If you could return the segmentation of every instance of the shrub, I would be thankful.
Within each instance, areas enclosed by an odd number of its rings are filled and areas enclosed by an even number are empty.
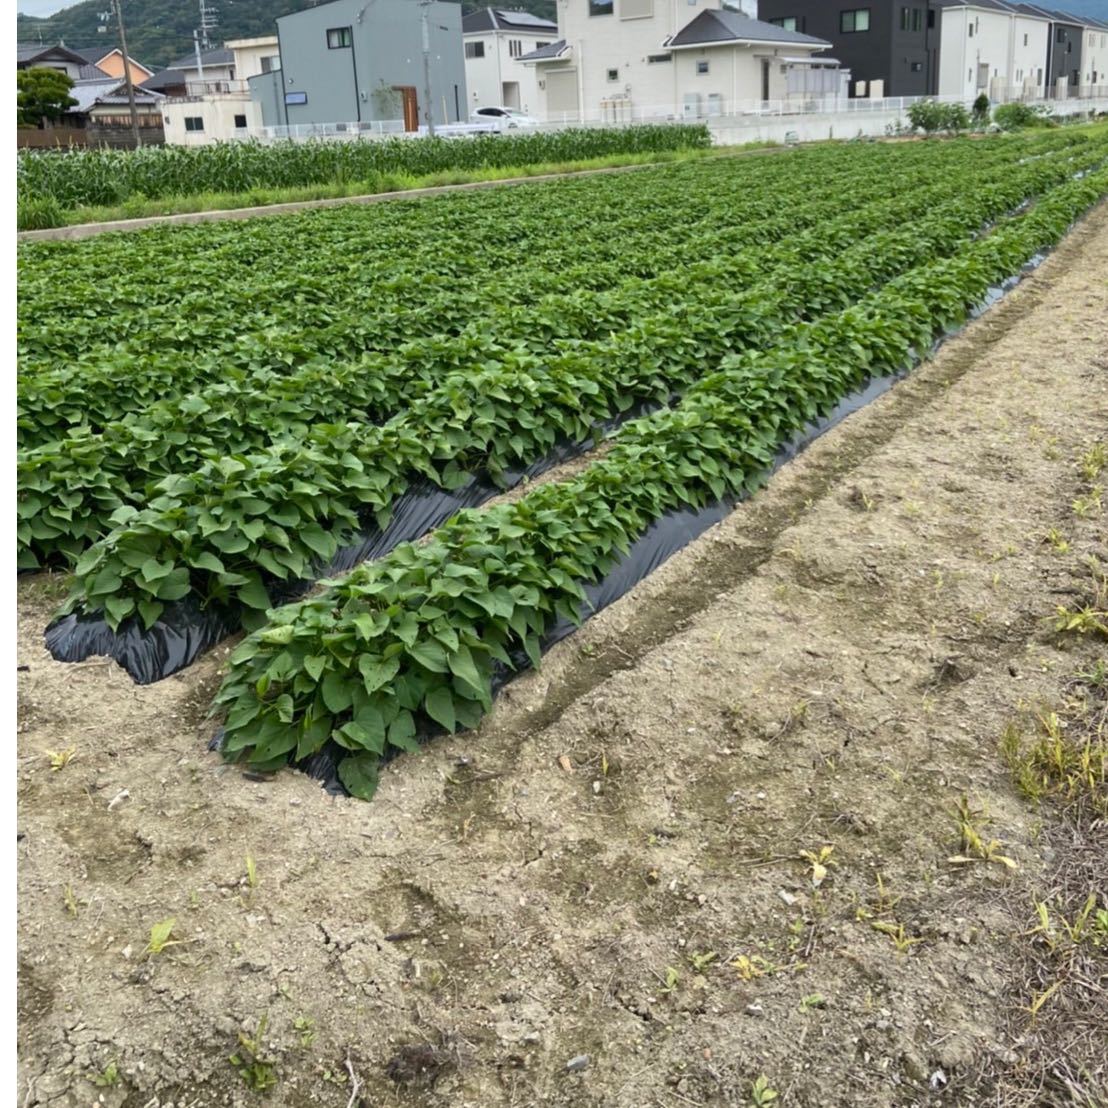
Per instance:
[[[911,105],[906,112],[914,128],[921,130],[930,135],[942,131],[953,133],[968,129],[970,125],[970,117],[963,104],[941,104],[933,100],[924,100]]]
[[[990,110],[990,102],[989,98],[985,93],[981,93],[974,102],[972,111],[974,124],[980,126],[987,124],[989,120]]]
[[[1054,121],[1048,108],[1042,107],[1035,107],[1021,103],[1015,102],[1002,105],[996,108],[994,112],[994,122],[1005,131],[1012,131],[1032,127],[1054,126]]]

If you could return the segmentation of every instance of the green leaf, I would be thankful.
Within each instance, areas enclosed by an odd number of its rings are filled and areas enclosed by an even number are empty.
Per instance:
[[[391,680],[398,673],[400,666],[400,661],[398,657],[385,660],[373,655],[362,655],[358,661],[358,667],[363,677],[365,690],[368,695],[375,692]]]
[[[351,706],[353,700],[351,687],[348,675],[335,672],[331,672],[325,677],[321,687],[321,692],[324,703],[330,712],[337,714],[342,713]]]
[[[104,607],[116,627],[135,610],[135,601],[129,597],[107,597],[104,603]]]
[[[305,670],[313,680],[318,681],[326,668],[328,663],[325,657],[318,655],[311,655],[304,658],[303,666]]]
[[[236,590],[236,595],[241,603],[251,608],[263,610],[269,609],[271,604],[268,594],[260,579],[256,577],[246,585]]]
[[[286,645],[293,640],[295,629],[294,625],[290,623],[268,628],[262,632],[259,636],[260,641],[271,644]]]
[[[405,709],[400,711],[388,730],[388,742],[393,746],[409,752],[416,752],[421,748],[415,738],[416,730],[414,719],[410,711]]]
[[[217,573],[225,573],[225,568],[222,562],[212,553],[205,551],[189,559],[191,565],[196,568],[208,570]]]
[[[484,693],[486,685],[478,670],[469,648],[462,643],[457,650],[448,656],[449,669],[460,679],[477,692]]]
[[[338,775],[342,783],[351,794],[360,799],[371,800],[378,786],[378,773],[379,759],[377,755],[370,753],[364,754],[349,754],[340,761],[338,767]]]
[[[433,672],[444,673],[449,672],[446,653],[440,643],[429,642],[418,642],[408,648],[408,654],[426,668]]]
[[[454,732],[456,725],[456,720],[454,704],[454,696],[452,690],[444,686],[438,686],[429,693],[424,701],[424,709],[429,717],[434,720],[450,733]]]

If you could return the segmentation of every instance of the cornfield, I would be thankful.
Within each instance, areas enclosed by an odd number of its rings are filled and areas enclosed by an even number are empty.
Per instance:
[[[163,146],[127,150],[87,149],[64,152],[26,151],[19,155],[17,175],[21,225],[35,207],[66,210],[88,205],[116,205],[136,197],[155,199],[212,192],[233,192],[364,181],[371,184],[387,174],[425,175],[454,170],[472,170],[572,161],[622,154],[634,154],[708,147],[712,141],[705,125],[642,125],[618,129],[572,129],[556,132],[513,135],[483,134],[461,138],[392,138],[380,141],[236,142],[193,147]]]

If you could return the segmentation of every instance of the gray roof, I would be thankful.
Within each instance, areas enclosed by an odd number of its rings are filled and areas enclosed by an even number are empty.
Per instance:
[[[982,9],[1011,13],[1013,6],[1000,0],[931,0],[932,5],[936,7],[949,8],[970,6]]]
[[[17,66],[28,65],[41,57],[61,55],[67,60],[79,65],[88,64],[90,59],[66,46],[58,44],[51,44],[17,43]]]
[[[681,47],[733,42],[769,43],[812,47],[818,49],[828,48],[831,44],[825,40],[779,27],[744,15],[740,13],[722,9],[703,11],[662,45],[669,47]]]
[[[203,65],[231,65],[234,61],[234,52],[225,48],[216,48],[201,52],[200,57]],[[193,70],[197,69],[195,51],[173,61],[167,68],[175,70]]]
[[[81,66],[78,73],[78,80],[95,80],[103,78],[108,78],[110,75],[106,73],[97,66],[93,64],[87,64]]]
[[[536,50],[522,55],[516,61],[540,61],[557,59],[567,52],[567,43],[565,39],[560,39]]]
[[[501,30],[540,34],[557,34],[557,24],[528,12],[486,7],[463,16],[462,28],[463,34],[496,31]]]
[[[1022,14],[1033,15],[1059,23],[1076,26],[1092,27],[1098,29],[1108,29],[1108,24],[1101,20],[1072,14],[1062,10],[1048,8],[1032,3],[1020,2],[1006,5]]]
[[[165,89],[186,85],[187,78],[185,73],[178,69],[167,68],[157,72],[142,82],[140,87],[153,91],[161,91]]]
[[[78,103],[66,110],[70,113],[81,114],[86,113],[98,104],[129,104],[125,83],[118,78],[105,77],[95,80],[77,80],[70,91],[70,95]],[[160,94],[144,90],[139,86],[135,86],[135,96],[136,104],[155,104],[163,98]]]

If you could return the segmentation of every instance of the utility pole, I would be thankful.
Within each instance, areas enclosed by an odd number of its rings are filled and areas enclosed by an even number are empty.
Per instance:
[[[430,72],[430,42],[428,12],[431,0],[420,0],[421,13],[423,77],[424,111],[429,136],[434,138],[433,104],[431,97]]]
[[[198,80],[201,96],[204,91],[203,85],[204,79],[203,66],[200,42],[200,34],[198,30],[194,30],[193,34],[195,55],[198,73]]]
[[[123,59],[124,76],[127,90],[131,123],[136,148],[141,145],[141,138],[133,84],[131,76],[122,9],[122,0],[112,0],[117,20],[121,50]]]

